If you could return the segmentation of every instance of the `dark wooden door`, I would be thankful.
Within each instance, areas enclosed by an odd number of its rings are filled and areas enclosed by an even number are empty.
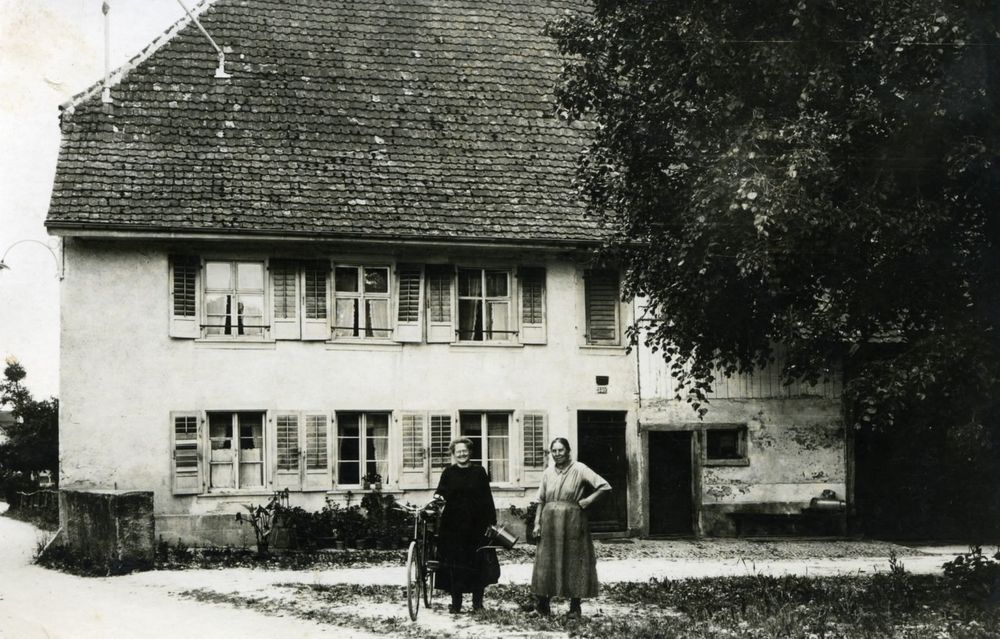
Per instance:
[[[617,411],[578,411],[578,443],[574,458],[580,460],[609,482],[612,488],[611,493],[598,500],[588,511],[591,529],[596,532],[615,532],[627,530],[627,503],[628,461],[626,455],[626,413]]]
[[[650,535],[689,535],[693,533],[692,458],[692,432],[667,432],[649,431],[648,436],[649,462],[649,521]]]

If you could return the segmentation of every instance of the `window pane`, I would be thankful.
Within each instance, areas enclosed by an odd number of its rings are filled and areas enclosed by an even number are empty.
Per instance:
[[[259,413],[239,413],[238,416],[240,431],[240,447],[241,451],[254,451],[258,456],[263,447],[263,415]],[[260,461],[260,456],[255,459],[247,459],[250,461]]]
[[[252,263],[242,262],[237,264],[238,280],[238,288],[241,290],[251,290],[258,291],[263,290],[263,263]]]
[[[232,413],[211,413],[207,416],[209,420],[210,454],[210,469],[209,480],[211,488],[235,488],[235,479],[233,465],[234,460],[232,418]]]
[[[388,414],[368,414],[366,429],[366,474],[370,475],[374,473],[378,474],[383,481],[388,481]]]
[[[208,326],[206,329],[206,334],[211,335],[231,334],[231,319],[230,312],[232,295],[223,294],[208,294],[206,297],[206,322]]]
[[[326,282],[327,270],[309,269],[305,271],[305,311],[307,319],[324,319],[327,317],[326,294]]]
[[[488,302],[486,304],[488,311],[486,334],[486,339],[495,340],[505,340],[510,338],[511,334],[505,331],[509,331],[509,304],[506,302]]]
[[[473,442],[472,452],[470,450],[470,461],[476,465],[482,465],[483,438],[482,417],[482,413],[462,413],[460,416],[460,434],[470,438]]]
[[[240,295],[238,305],[237,315],[238,327],[238,334],[243,335],[261,335],[263,331],[262,327],[263,323],[263,296],[259,295]]]
[[[483,340],[483,324],[481,312],[482,302],[476,299],[471,300],[464,299],[459,301],[459,340],[479,341]]]
[[[371,337],[389,337],[391,333],[388,315],[388,300],[382,299],[366,300],[366,336]]]
[[[504,482],[510,480],[508,471],[509,465],[508,453],[509,449],[509,415],[493,413],[487,415],[487,451],[488,457],[487,470],[493,482]]]
[[[509,297],[509,277],[507,272],[503,271],[486,271],[486,297]]]
[[[357,267],[339,267],[335,269],[335,290],[338,292],[359,292],[359,279]]]
[[[738,460],[744,457],[741,444],[741,440],[744,432],[736,429],[728,430],[711,429],[706,431],[706,456],[708,459],[723,460]]]
[[[543,320],[543,298],[545,270],[538,268],[532,268],[522,270],[520,281],[522,300],[522,324],[541,324]]]
[[[232,289],[232,271],[230,263],[226,262],[206,262],[206,286],[210,289]]]
[[[364,289],[366,293],[388,293],[389,289],[388,278],[388,268],[365,268],[364,270]]]
[[[458,277],[458,289],[460,297],[482,297],[482,271],[479,269],[460,269]]]
[[[334,334],[337,336],[351,336],[355,337],[359,336],[359,321],[358,312],[359,300],[355,299],[338,299],[336,302],[336,313]]]
[[[231,449],[232,440],[232,413],[209,413],[209,432],[212,449]]]
[[[337,445],[337,482],[346,485],[360,484],[360,413],[337,413],[337,428],[338,432]]]

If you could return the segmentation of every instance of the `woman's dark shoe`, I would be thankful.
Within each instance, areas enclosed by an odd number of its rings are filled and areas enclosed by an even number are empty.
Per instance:
[[[539,597],[536,604],[535,611],[541,616],[551,616],[550,601],[548,597]]]
[[[570,618],[578,619],[582,616],[581,601],[579,598],[572,598],[570,604],[570,608],[566,616]]]
[[[448,608],[448,612],[451,614],[459,614],[461,611],[461,606],[457,607],[449,604]]]

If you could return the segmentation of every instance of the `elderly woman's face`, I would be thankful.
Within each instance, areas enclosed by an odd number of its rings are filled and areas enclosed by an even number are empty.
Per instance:
[[[468,446],[463,443],[455,444],[453,456],[458,464],[463,465],[469,462],[470,454]]]
[[[550,453],[555,464],[559,465],[565,462],[568,457],[568,453],[564,445],[560,442],[554,442],[550,448]]]

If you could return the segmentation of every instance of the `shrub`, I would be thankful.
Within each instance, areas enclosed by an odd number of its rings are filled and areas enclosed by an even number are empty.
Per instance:
[[[951,586],[955,591],[977,603],[1000,603],[1000,546],[992,557],[984,554],[980,546],[973,546],[968,553],[959,554],[952,560],[944,564],[944,574]]]

